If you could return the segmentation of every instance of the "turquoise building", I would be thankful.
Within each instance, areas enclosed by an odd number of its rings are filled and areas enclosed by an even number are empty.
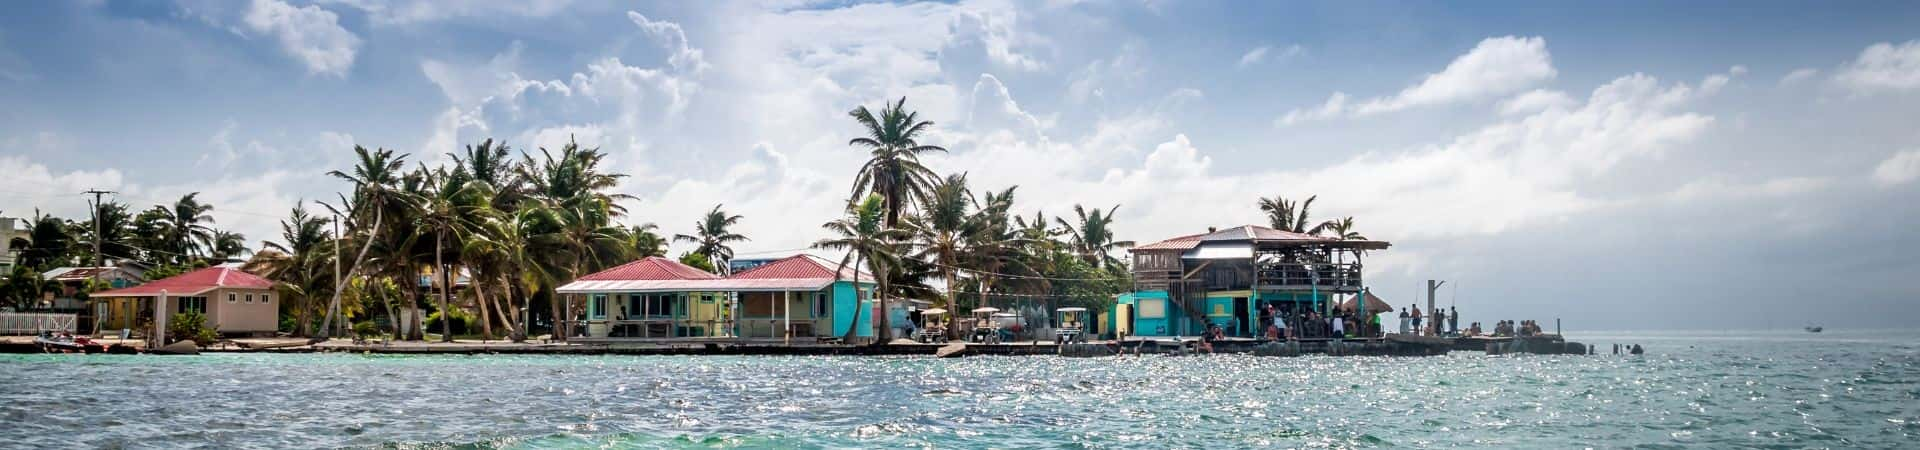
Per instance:
[[[1195,336],[1205,331],[1209,324],[1218,325],[1231,336],[1253,337],[1262,333],[1261,310],[1269,305],[1290,314],[1330,311],[1339,296],[1357,294],[1363,287],[1361,259],[1364,252],[1388,249],[1388,242],[1365,240],[1345,240],[1249,225],[1170,239],[1132,248],[1135,290],[1118,296],[1107,318],[1106,328],[1121,336],[1156,337]]]

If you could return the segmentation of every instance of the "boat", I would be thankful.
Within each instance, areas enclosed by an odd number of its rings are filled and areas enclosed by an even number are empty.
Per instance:
[[[95,353],[104,351],[104,345],[92,341],[89,337],[83,336],[76,337],[64,332],[58,333],[50,331],[44,331],[34,338],[34,343],[43,351],[49,353]]]
[[[1817,326],[1808,326],[1804,328],[1806,332],[1813,333],[1819,333],[1823,331],[1823,327]]]

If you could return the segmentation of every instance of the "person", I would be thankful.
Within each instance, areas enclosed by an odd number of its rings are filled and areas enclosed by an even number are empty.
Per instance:
[[[1399,334],[1406,334],[1409,332],[1410,324],[1410,316],[1405,306],[1399,311],[1399,317],[1400,321],[1399,326]]]
[[[1417,305],[1413,307],[1411,314],[1412,326],[1416,334],[1425,334],[1425,330],[1422,326],[1422,311]]]
[[[1281,333],[1280,328],[1273,323],[1268,323],[1265,329],[1263,330],[1264,334],[1264,339],[1267,341],[1277,341],[1281,339]]]
[[[1218,324],[1214,324],[1210,323],[1206,331],[1203,333],[1199,347],[1200,351],[1207,353],[1213,353],[1214,346],[1214,342],[1221,337],[1221,329]]]
[[[1432,314],[1432,335],[1442,335],[1444,330],[1445,316],[1445,311],[1437,308]]]
[[[1331,327],[1332,337],[1337,340],[1345,337],[1344,317],[1336,316],[1331,319]]]
[[[1270,325],[1274,322],[1275,316],[1275,310],[1272,303],[1264,303],[1260,312],[1261,325]]]
[[[1458,316],[1457,307],[1449,307],[1449,311],[1448,318],[1449,322],[1448,327],[1451,332],[1456,334],[1459,332],[1458,323]]]
[[[1381,325],[1379,319],[1379,314],[1369,314],[1366,320],[1370,327],[1365,328],[1366,332],[1369,336],[1376,337],[1383,335]]]

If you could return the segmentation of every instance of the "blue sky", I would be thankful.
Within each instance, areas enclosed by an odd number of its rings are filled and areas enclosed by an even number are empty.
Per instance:
[[[79,190],[110,187],[138,206],[196,191],[215,203],[218,221],[257,240],[273,238],[276,221],[298,200],[331,198],[343,185],[321,174],[347,164],[352,144],[397,149],[427,163],[488,136],[526,150],[574,139],[608,150],[635,200],[631,219],[680,233],[714,203],[744,215],[745,253],[793,250],[817,238],[817,224],[835,215],[862,154],[843,143],[857,131],[844,112],[899,96],[940,125],[932,139],[954,151],[928,161],[941,171],[966,171],[979,189],[1018,185],[1024,212],[1066,213],[1073,204],[1119,206],[1121,237],[1145,241],[1260,220],[1257,197],[1319,195],[1319,217],[1354,216],[1362,233],[1397,245],[1369,259],[1375,291],[1404,304],[1426,277],[1456,280],[1458,302],[1471,319],[1552,318],[1587,328],[1794,327],[1810,320],[1865,326],[1903,326],[1920,296],[1916,196],[1920,190],[1920,33],[1920,6],[1899,2],[1817,5],[1752,2],[1553,4],[1082,2],[834,3],[692,3],[305,1],[235,1],[21,3],[0,16],[0,168],[16,182],[0,189],[0,213],[22,217],[35,208],[77,217],[85,213]]]

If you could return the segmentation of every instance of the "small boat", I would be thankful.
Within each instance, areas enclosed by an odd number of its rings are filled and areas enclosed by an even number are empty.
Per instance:
[[[1813,333],[1819,333],[1823,331],[1823,328],[1819,326],[1808,326],[1804,328],[1806,332]]]
[[[88,337],[84,336],[75,337],[68,333],[57,333],[50,331],[44,331],[34,338],[34,343],[47,353],[95,353],[104,351],[104,345],[94,342]]]

